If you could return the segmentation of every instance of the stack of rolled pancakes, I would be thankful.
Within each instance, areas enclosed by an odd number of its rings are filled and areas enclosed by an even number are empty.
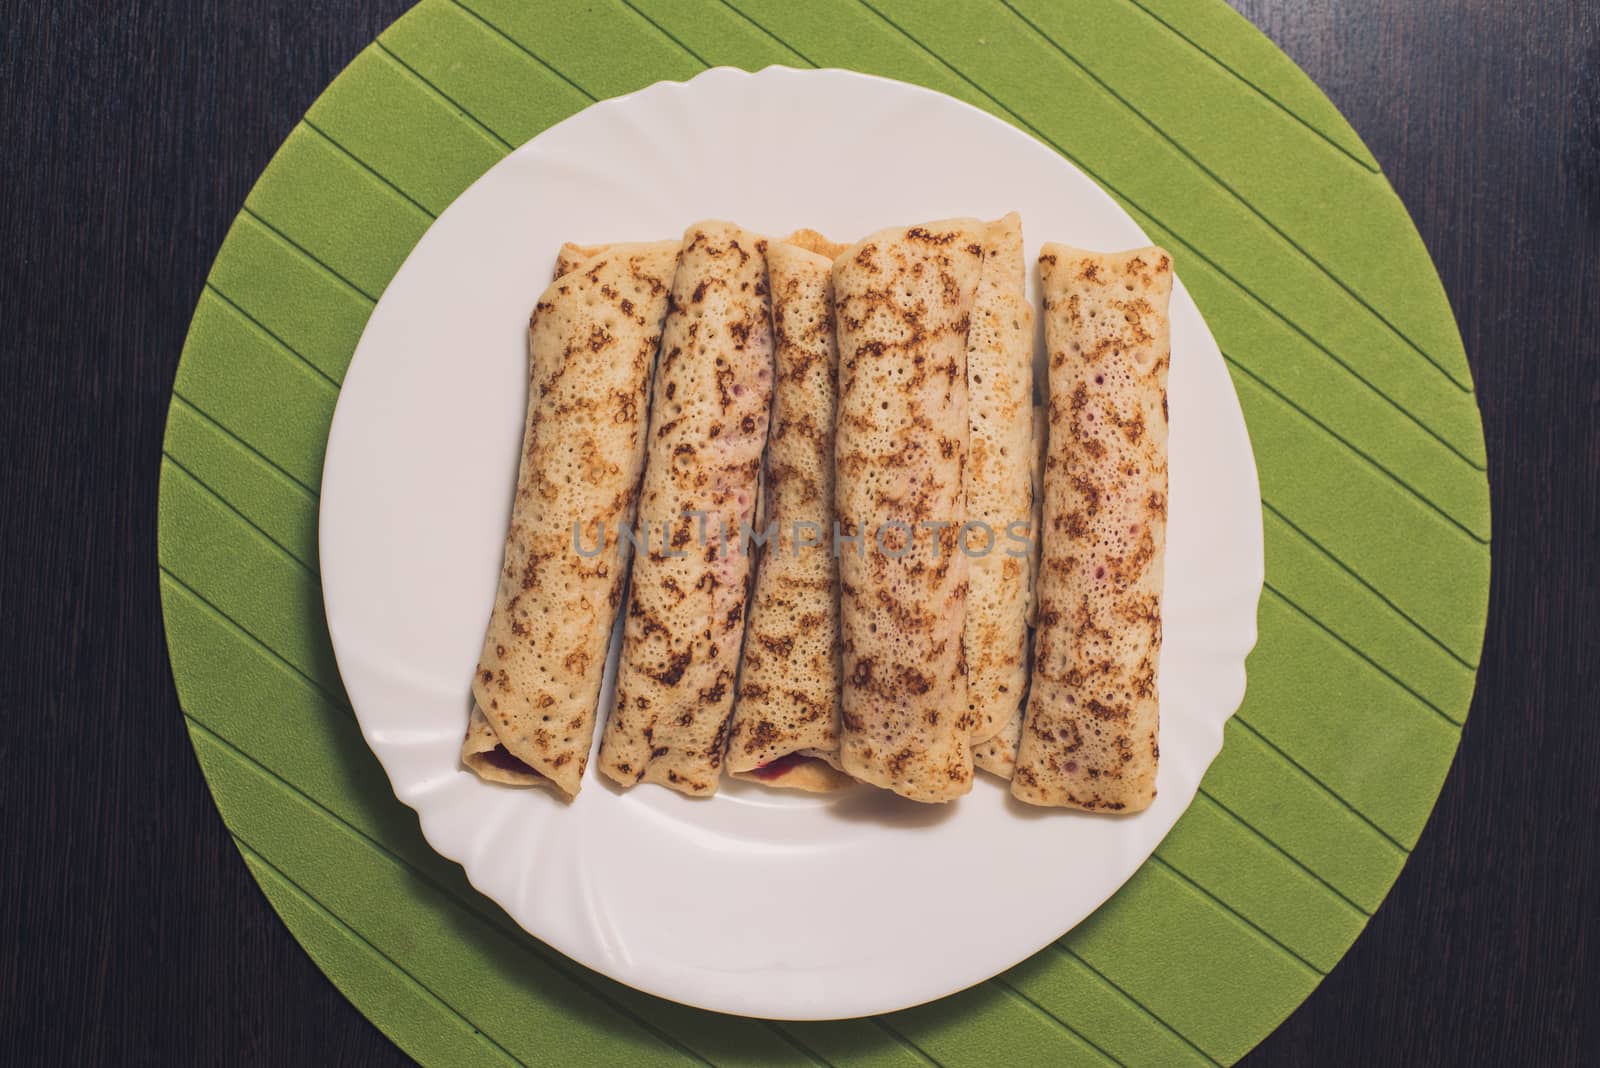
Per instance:
[[[1047,367],[1043,403],[1036,406],[1033,310],[1027,298],[1020,218],[955,219],[879,231],[846,248],[808,230],[770,239],[721,221],[692,225],[680,241],[565,248],[529,323],[529,400],[521,462],[497,595],[476,675],[462,762],[485,779],[576,796],[589,757],[610,638],[622,614],[617,683],[597,754],[601,773],[624,789],[649,781],[696,797],[716,793],[722,773],[776,787],[828,792],[864,782],[919,802],[946,802],[971,791],[975,768],[1008,780],[1020,801],[1092,811],[1137,812],[1153,801],[1158,750],[1158,671],[1166,514],[1169,255],[1156,247],[1106,255],[1047,243],[1039,257]]]

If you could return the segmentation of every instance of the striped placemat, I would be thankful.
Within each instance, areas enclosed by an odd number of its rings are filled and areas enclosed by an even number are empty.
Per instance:
[[[1315,86],[1263,37],[1218,0],[736,0],[692,4],[686,0],[425,0],[358,56],[291,133],[233,224],[198,304],[173,390],[160,490],[160,564],[170,656],[193,742],[219,808],[257,880],[290,929],[342,991],[405,1050],[424,1064],[1198,1064],[1235,1061],[1283,1019],[1339,960],[1390,887],[1427,817],[1451,760],[1470,699],[1487,606],[1489,510],[1481,425],[1453,315],[1420,239],[1370,154]],[[511,148],[594,101],[718,65],[772,65],[846,67],[926,85],[991,111],[1059,151],[1110,191],[1176,259],[1229,362],[1251,434],[1263,490],[1267,572],[1248,693],[1195,803],[1149,863],[1093,918],[1031,960],[963,994],[886,1018],[783,1025],[704,1013],[639,994],[573,964],[527,936],[428,848],[360,737],[336,672],[323,620],[316,548],[317,493],[328,427],[343,374],[373,303],[435,215]]]

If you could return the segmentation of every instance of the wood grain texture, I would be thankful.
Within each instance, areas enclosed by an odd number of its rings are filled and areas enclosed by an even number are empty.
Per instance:
[[[135,3],[116,8],[72,0],[46,6],[6,5],[0,20],[0,121],[3,125],[0,296],[6,327],[0,342],[3,561],[0,565],[0,945],[0,1037],[17,1063],[173,1065],[407,1064],[407,1059],[338,994],[276,916],[225,829],[199,769],[173,690],[158,603],[155,500],[163,427],[176,362],[210,263],[234,215],[277,147],[333,75],[408,5],[397,0],[356,5]],[[41,726],[76,770],[69,775],[37,758]]]
[[[1600,339],[1600,11],[1592,3],[1295,3],[1249,0],[1237,6],[1315,78],[1361,134],[1410,211],[1450,294],[1477,386],[1488,455],[1496,538],[1488,625],[1475,700],[1453,769],[1417,849],[1365,933],[1309,1000],[1253,1056],[1272,1064],[1579,1064],[1591,1059],[1600,1037],[1591,1005],[1600,984],[1596,899],[1600,846],[1592,830],[1600,819],[1600,673],[1593,650],[1600,637],[1600,473],[1600,399],[1595,376]]]
[[[163,417],[178,352],[215,249],[258,174],[322,88],[404,5],[218,9],[190,3],[130,5],[111,16],[71,3],[10,13],[0,58],[8,151],[0,155],[5,190],[4,346],[5,546],[0,605],[4,843],[0,851],[0,936],[19,949],[0,955],[0,1032],[23,1063],[405,1063],[405,1058],[335,992],[265,904],[218,819],[181,728],[157,611],[154,510]],[[1370,927],[1310,1000],[1251,1056],[1252,1063],[1579,1063],[1595,1046],[1594,1022],[1577,1011],[1595,988],[1597,763],[1596,570],[1597,513],[1600,202],[1596,17],[1590,5],[1347,3],[1263,1],[1243,6],[1331,95],[1380,161],[1417,223],[1453,300],[1482,407],[1497,531],[1491,619],[1473,717],[1430,828]],[[624,69],[532,99],[497,99],[484,61],[484,145],[512,143],[626,78]],[[421,225],[472,167],[404,173],[391,210]],[[293,321],[266,324],[315,365],[296,386],[315,403],[318,373],[338,379],[342,346],[295,338]],[[315,167],[334,157],[321,133],[352,139],[337,112],[315,113],[294,144]],[[981,1057],[981,1037],[931,1030],[932,1054],[948,1061]],[[281,495],[321,466],[283,442]],[[366,304],[354,290],[322,319],[358,332]],[[1276,935],[1324,969],[1317,945],[1295,942],[1296,915],[1285,913]],[[326,650],[285,634],[283,644],[308,670],[324,662]],[[1259,744],[1232,727],[1224,760],[1249,761]],[[1174,840],[1161,855],[1193,875],[1206,861]],[[267,872],[261,883],[285,911],[310,908]],[[311,951],[335,960],[349,939],[332,924]],[[316,561],[286,526],[284,568]],[[1022,970],[1009,981],[1042,1005],[1050,1002]],[[334,258],[360,231],[320,235]],[[202,474],[206,481],[263,477],[244,467]],[[40,758],[39,719],[64,759]],[[359,75],[381,88],[394,73],[380,62]],[[521,63],[506,41],[489,38],[488,53]],[[974,1004],[1008,996],[991,989],[962,997]],[[253,429],[270,448],[272,421],[258,419]],[[270,535],[274,508],[249,518]],[[955,1014],[946,1002],[909,1023]],[[684,42],[709,56],[721,38]],[[1413,684],[1428,693],[1446,667]],[[216,435],[201,417],[183,432]],[[727,34],[754,32],[731,15]],[[456,8],[429,17],[471,20]]]

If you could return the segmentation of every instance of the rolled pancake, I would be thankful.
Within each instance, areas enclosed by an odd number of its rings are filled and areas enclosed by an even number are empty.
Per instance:
[[[810,228],[801,228],[781,239],[782,244],[791,245],[826,258],[831,262],[839,257],[849,246],[832,241],[824,235]]]
[[[1168,305],[1172,283],[1171,257],[1158,247],[1106,255],[1046,244],[1040,258],[1049,371],[1049,445],[1045,470],[1045,509],[1033,680],[1012,785],[1013,795],[1027,803],[1116,812],[1140,811],[1153,801],[1158,757],[1158,675],[1167,501],[1167,375],[1170,356]]]
[[[586,246],[568,242],[562,245],[559,251],[553,278],[558,279],[574,271],[584,262],[602,254],[616,245],[610,244],[601,244]]]
[[[475,705],[462,751],[462,761],[483,777],[502,782],[550,786],[575,796],[588,757],[609,638],[620,602],[627,557],[619,534],[633,514],[644,457],[648,391],[678,251],[677,242],[615,246],[551,284],[538,301],[529,326],[530,384],[522,456],[496,600],[473,683]]]
[[[833,455],[837,360],[831,292],[832,259],[790,243],[770,242],[767,251],[775,351],[775,378],[760,529],[773,533],[761,552],[745,630],[737,695],[729,738],[728,773],[774,786],[811,790],[839,789],[851,783],[837,768],[840,673],[836,559],[831,550],[834,480]]]
[[[1025,295],[1021,218],[1015,212],[987,226],[984,236],[984,259],[974,299],[967,348],[970,442],[966,478],[968,537],[965,546],[970,559],[964,635],[969,707],[973,714],[972,742],[975,746],[994,736],[1021,707],[1026,688],[1028,561],[1007,534],[1013,522],[1027,523],[1031,515],[1032,398],[1033,394],[1032,310]]]
[[[832,241],[815,230],[802,227],[783,238],[774,240],[825,256],[831,261],[839,256],[847,246]],[[560,247],[554,277],[558,278],[574,269],[576,265],[613,247],[607,243],[587,246],[569,242]]]
[[[739,531],[750,526],[755,507],[771,398],[773,349],[764,241],[730,223],[706,222],[688,229],[662,336],[638,525],[645,538],[633,566],[615,700],[603,734],[599,760],[602,772],[623,786],[652,781],[694,796],[716,791],[724,754],[743,629],[750,560]]]
[[[881,231],[852,246],[833,265],[840,365],[835,451],[843,663],[841,767],[854,777],[924,803],[950,800],[971,790],[970,718],[962,644],[969,561],[957,548],[965,510],[964,470],[968,449],[966,351],[973,299],[983,259],[983,223],[965,219]]]
[[[1030,631],[1036,625],[1037,609],[1037,582],[1043,497],[1043,468],[1048,426],[1046,410],[1041,404],[1032,407],[1032,438],[1030,446],[1030,472],[1031,504],[1029,526],[1029,550],[1027,558],[1026,625]],[[1019,702],[998,732],[988,740],[973,745],[974,765],[980,769],[1008,780],[1012,777],[1021,733],[1025,703]],[[1029,640],[1025,665],[1031,678],[1032,644]]]
[[[994,736],[984,742],[973,744],[973,758],[975,767],[1003,779],[1010,780],[1013,775],[1022,729],[1023,714],[1020,706]]]
[[[467,734],[461,751],[463,764],[483,779],[508,785],[557,787],[554,782],[511,754],[501,743],[488,721],[483,709],[475,699],[470,714]]]

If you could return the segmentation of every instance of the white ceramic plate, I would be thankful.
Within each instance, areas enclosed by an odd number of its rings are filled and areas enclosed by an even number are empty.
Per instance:
[[[971,795],[944,807],[922,806],[861,786],[832,801],[726,780],[715,799],[689,799],[653,785],[623,793],[592,773],[575,802],[480,781],[457,760],[483,631],[492,609],[520,448],[526,397],[526,322],[562,242],[663,239],[708,216],[778,235],[806,225],[847,241],[887,225],[1020,210],[1031,263],[1044,239],[1111,251],[1149,241],[1107,194],[1054,152],[987,114],[933,91],[850,72],[770,69],[754,74],[724,68],[594,105],[514,151],[459,197],[428,231],[382,296],[358,345],[333,418],[323,482],[320,543],[326,613],[341,672],[364,732],[400,799],[418,812],[426,839],[532,934],[581,963],[640,990],[712,1010],[789,1019],[850,1017],[906,1007],[966,988],[1033,954],[1081,921],[1135,873],[1188,805],[1242,696],[1264,566],[1258,485],[1245,425],[1221,355],[1182,284],[1172,297],[1170,520],[1166,577],[1158,799],[1148,811],[1128,818],[1039,810],[1013,802],[1001,782],[981,774]],[[600,709],[609,708],[616,641]]]

